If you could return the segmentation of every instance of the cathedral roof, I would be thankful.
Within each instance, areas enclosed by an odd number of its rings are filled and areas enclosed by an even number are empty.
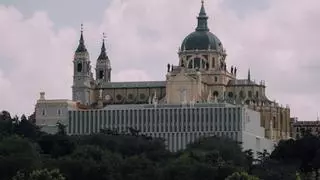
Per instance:
[[[141,81],[139,82],[109,82],[105,84],[104,84],[102,88],[106,89],[113,88],[149,88],[162,87],[166,87],[166,81]]]
[[[207,20],[208,20],[208,16],[206,14],[203,2],[202,0],[202,3],[199,15],[197,19],[198,19],[198,23],[197,27],[194,32],[193,32],[186,37],[183,41],[181,47],[182,50],[209,50],[207,49],[216,50],[223,50],[222,42],[218,39],[219,38],[212,33],[211,33],[208,27]]]
[[[235,80],[230,80],[228,84],[229,85],[233,85],[235,86],[240,85],[238,86],[244,85],[248,86],[249,85],[254,85],[259,86],[259,84],[255,83],[255,82],[248,79],[233,79]]]

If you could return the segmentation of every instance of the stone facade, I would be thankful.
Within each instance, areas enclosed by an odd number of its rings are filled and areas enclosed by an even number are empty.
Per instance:
[[[304,133],[310,133],[317,136],[320,135],[320,120],[312,121],[298,121],[298,119],[296,118],[292,118],[291,121],[291,129],[292,137],[297,139],[303,136]]]

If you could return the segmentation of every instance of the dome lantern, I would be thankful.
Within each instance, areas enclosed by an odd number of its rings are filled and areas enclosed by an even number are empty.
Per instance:
[[[196,49],[201,50],[208,50],[208,48],[210,48],[209,50],[215,50],[221,52],[223,52],[223,47],[221,41],[214,34],[209,31],[208,24],[208,17],[205,10],[204,4],[203,0],[202,2],[200,12],[197,18],[198,20],[197,26],[194,32],[190,33],[183,41],[181,47],[181,49],[186,50],[190,50],[195,51]]]

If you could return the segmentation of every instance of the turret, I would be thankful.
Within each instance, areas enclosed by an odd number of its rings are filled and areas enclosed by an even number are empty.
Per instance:
[[[97,60],[96,67],[96,79],[98,83],[109,82],[111,81],[111,66],[109,58],[107,55],[106,51],[105,42],[105,36],[103,33],[103,38],[102,42],[101,51],[99,56]]]

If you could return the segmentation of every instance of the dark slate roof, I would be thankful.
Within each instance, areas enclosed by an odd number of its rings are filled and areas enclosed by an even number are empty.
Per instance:
[[[223,48],[221,41],[212,33],[208,31],[195,31],[187,36],[184,40],[181,46],[181,49],[184,50],[208,50],[209,48],[212,50],[222,50]]]
[[[160,88],[158,87],[165,88],[166,86],[166,81],[142,81],[138,82],[109,82],[105,84],[103,84],[103,88],[105,89],[122,88]]]
[[[104,39],[103,41],[100,54],[98,58],[98,60],[108,60],[108,57],[106,51]]]
[[[228,85],[235,86],[240,85],[238,86],[247,85],[252,85],[259,86],[259,84],[258,84],[253,81],[246,79],[237,79],[233,80],[230,80],[228,84]]]
[[[87,50],[84,43],[83,33],[81,31],[81,34],[78,47],[77,46],[76,52],[87,52]]]
[[[207,23],[208,17],[206,14],[205,9],[203,3],[202,4],[201,9],[198,18],[198,24],[195,31],[188,35],[184,40],[181,46],[182,51],[183,50],[208,50],[209,48],[212,50],[223,50],[223,47],[221,42],[214,34],[209,31],[208,25]]]

